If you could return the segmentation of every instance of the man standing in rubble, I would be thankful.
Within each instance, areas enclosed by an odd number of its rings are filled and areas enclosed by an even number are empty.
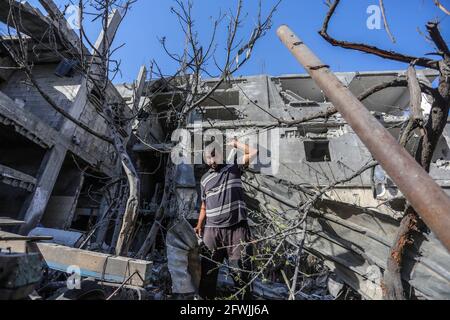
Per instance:
[[[240,292],[239,298],[245,300],[251,300],[251,287],[248,283],[251,267],[252,246],[250,244],[250,232],[247,220],[247,212],[242,185],[241,175],[244,167],[248,167],[253,158],[258,154],[256,150],[236,140],[227,145],[243,152],[242,165],[238,165],[237,160],[232,164],[224,164],[223,149],[218,143],[214,142],[207,146],[204,152],[205,160],[210,169],[201,179],[201,196],[202,202],[199,220],[195,230],[198,236],[202,238],[204,243],[211,253],[210,259],[202,259],[202,279],[199,292],[204,299],[214,299],[216,295],[216,287],[219,269],[225,259],[227,259],[235,285]]]

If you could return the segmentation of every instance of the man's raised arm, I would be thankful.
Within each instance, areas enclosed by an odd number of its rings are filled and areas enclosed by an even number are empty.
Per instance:
[[[233,147],[244,152],[244,154],[243,161],[245,166],[247,167],[249,166],[251,161],[257,156],[258,152],[258,150],[250,147],[249,145],[241,143],[236,139],[233,140],[233,141],[228,144],[228,145]]]

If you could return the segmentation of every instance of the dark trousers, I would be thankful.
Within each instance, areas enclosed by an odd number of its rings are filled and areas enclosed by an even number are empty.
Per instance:
[[[200,296],[205,299],[216,299],[216,289],[219,270],[224,260],[227,259],[230,267],[230,272],[235,284],[236,292],[247,285],[250,279],[250,273],[252,270],[251,258],[253,254],[252,244],[247,243],[252,239],[247,221],[244,221],[234,226],[225,228],[205,228],[203,240],[209,252],[204,255],[208,258],[202,258],[202,276],[199,291]],[[237,297],[242,300],[251,300],[252,296],[251,289],[251,285],[248,285]]]

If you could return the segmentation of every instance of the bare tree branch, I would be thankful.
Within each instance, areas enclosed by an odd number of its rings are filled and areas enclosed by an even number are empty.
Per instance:
[[[364,52],[378,56],[385,59],[389,59],[410,64],[414,61],[416,61],[416,65],[429,68],[438,69],[438,62],[427,58],[421,58],[405,55],[392,51],[385,50],[372,46],[360,43],[356,43],[338,40],[335,39],[328,34],[328,29],[329,23],[335,12],[341,0],[334,0],[326,16],[324,21],[323,26],[319,33],[327,42],[334,46],[338,46],[343,48],[355,50]]]
[[[379,0],[381,11],[385,28],[387,33],[389,37],[393,43],[396,43],[396,39],[395,38],[392,34],[390,30],[390,28],[387,19],[385,11],[384,2],[383,0]]]
[[[435,5],[446,14],[449,15],[450,15],[450,11],[445,7],[441,4],[439,0],[434,0]]]

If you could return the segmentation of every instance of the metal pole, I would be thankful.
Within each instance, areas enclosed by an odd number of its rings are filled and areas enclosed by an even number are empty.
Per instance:
[[[374,157],[392,179],[427,225],[450,252],[450,199],[441,188],[415,160],[371,114],[365,107],[339,80],[330,70],[287,26],[283,25],[277,31],[278,36],[284,44],[304,67],[329,99],[342,115]]]

